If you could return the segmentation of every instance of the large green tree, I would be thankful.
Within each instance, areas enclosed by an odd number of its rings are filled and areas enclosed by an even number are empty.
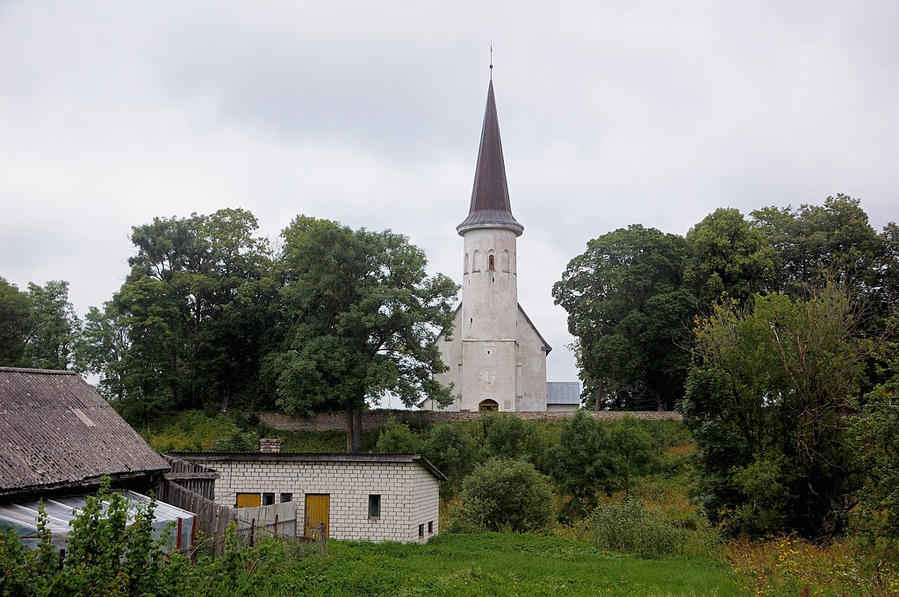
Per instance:
[[[186,218],[156,218],[151,223],[133,228],[132,239],[138,252],[130,259],[131,273],[103,315],[96,314],[90,326],[90,344],[98,351],[106,351],[114,361],[120,357],[107,350],[111,345],[125,353],[112,369],[96,363],[93,369],[111,374],[110,386],[121,384],[125,402],[132,405],[143,419],[159,408],[195,408],[217,403],[225,410],[231,397],[237,397],[243,406],[255,406],[265,399],[259,373],[262,353],[275,342],[278,286],[267,241],[255,235],[258,223],[252,213],[239,209],[222,209],[210,215],[192,215]],[[126,339],[111,338],[101,321],[105,318],[112,327],[126,329]]]
[[[751,212],[754,226],[766,236],[776,252],[775,267],[778,288],[792,295],[806,297],[830,281],[842,284],[858,299],[879,299],[888,265],[896,259],[888,254],[887,237],[879,235],[871,226],[859,200],[842,194],[826,198],[823,205],[801,205],[798,209],[769,207]]]
[[[596,397],[603,407],[638,409],[647,408],[670,409],[682,395],[684,381],[689,363],[689,353],[683,348],[689,344],[691,320],[697,309],[697,298],[682,284],[687,248],[684,238],[638,225],[632,225],[590,240],[585,252],[571,260],[553,290],[554,301],[568,311],[568,329],[576,339],[576,353],[586,394]]]
[[[686,396],[680,406],[701,450],[700,500],[712,517],[724,522],[732,532],[755,535],[792,530],[809,537],[829,536],[841,529],[855,482],[846,441],[847,415],[860,390],[869,345],[857,333],[859,321],[845,290],[832,285],[806,301],[778,293],[755,297],[752,305],[722,304],[696,328],[695,360],[688,378]]]
[[[8,282],[0,276],[0,366],[23,366],[26,347],[32,329],[31,316],[31,304],[28,294],[19,290],[17,286]]]
[[[743,301],[755,293],[768,291],[773,285],[775,252],[762,232],[750,224],[736,208],[720,208],[707,216],[690,230],[685,237],[688,247],[684,278],[687,285],[703,305],[709,306],[724,295]]]
[[[425,254],[400,234],[351,229],[336,222],[299,216],[283,231],[284,247],[281,262],[283,285],[281,292],[284,342],[268,359],[267,370],[276,383],[278,404],[289,413],[307,413],[318,408],[340,408],[347,414],[347,448],[351,453],[359,450],[362,408],[368,403],[391,392],[409,407],[425,395],[444,405],[452,400],[450,392],[433,379],[433,374],[446,370],[434,341],[440,328],[452,328],[452,303],[458,288],[446,275],[427,276]]]

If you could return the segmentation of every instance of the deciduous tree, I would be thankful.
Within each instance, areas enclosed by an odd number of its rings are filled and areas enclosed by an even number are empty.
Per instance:
[[[284,284],[281,294],[286,340],[268,359],[267,370],[275,381],[279,405],[290,413],[306,413],[321,407],[341,408],[347,413],[347,448],[351,453],[359,449],[362,408],[368,403],[391,392],[409,407],[425,395],[444,405],[451,401],[450,392],[433,379],[433,374],[446,370],[434,341],[440,328],[452,328],[452,303],[458,286],[441,274],[429,277],[425,272],[426,260],[424,253],[399,234],[350,229],[335,222],[299,216],[282,233],[285,243],[282,263]]]
[[[576,353],[586,394],[600,396],[604,406],[633,409],[644,408],[670,409],[681,397],[690,355],[684,348],[690,341],[690,323],[697,308],[696,298],[683,284],[683,271],[687,248],[684,238],[636,225],[589,240],[587,251],[571,260],[559,281],[553,287],[554,301],[568,311],[568,329],[576,339]]]

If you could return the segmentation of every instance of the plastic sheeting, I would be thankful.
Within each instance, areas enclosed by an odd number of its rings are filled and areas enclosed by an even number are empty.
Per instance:
[[[180,548],[185,551],[191,547],[194,528],[195,514],[163,502],[157,501],[152,525],[154,538],[158,538],[168,531],[167,546],[169,550]],[[88,494],[49,498],[43,501],[48,520],[48,526],[52,534],[52,544],[61,550],[66,547],[70,528],[69,523],[86,504]],[[38,501],[0,505],[0,530],[13,529],[27,549],[34,549],[38,543],[37,533]],[[127,490],[122,493],[130,503],[128,514],[129,520],[133,520],[138,506],[147,504],[152,500],[147,496]],[[105,500],[103,509],[108,508],[109,502]],[[177,539],[180,529],[180,541]]]

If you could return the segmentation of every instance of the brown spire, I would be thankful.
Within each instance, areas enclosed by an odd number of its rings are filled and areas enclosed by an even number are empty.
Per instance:
[[[511,210],[496,108],[492,78],[488,88],[487,100],[469,213],[466,219],[457,226],[457,232],[461,235],[470,230],[481,228],[499,228],[511,230],[519,237],[523,231],[523,226],[514,219]]]

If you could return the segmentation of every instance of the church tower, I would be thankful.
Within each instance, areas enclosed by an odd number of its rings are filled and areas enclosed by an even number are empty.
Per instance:
[[[456,228],[464,240],[462,305],[456,312],[452,339],[438,338],[438,346],[450,371],[436,377],[446,385],[452,384],[456,399],[448,410],[546,411],[546,355],[551,349],[533,325],[518,303],[517,290],[517,239],[525,229],[512,215],[492,80],[489,85],[470,205],[468,216]]]

